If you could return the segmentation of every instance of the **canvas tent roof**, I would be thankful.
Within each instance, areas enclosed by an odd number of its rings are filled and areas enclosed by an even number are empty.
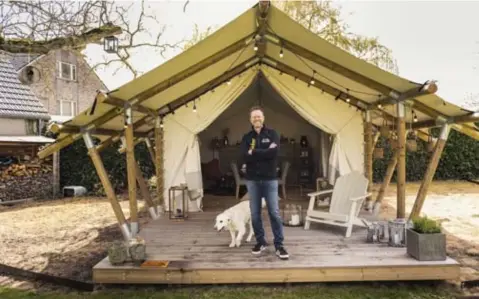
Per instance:
[[[223,27],[202,41],[151,71],[111,92],[106,96],[100,93],[92,106],[58,128],[59,135],[56,143],[41,151],[39,156],[46,156],[80,138],[82,130],[87,130],[108,144],[119,139],[124,129],[123,109],[127,102],[134,108],[134,126],[137,136],[142,137],[153,129],[155,116],[159,115],[166,117],[184,104],[214,92],[216,88],[239,79],[239,75],[253,68],[265,72],[278,72],[285,77],[290,77],[306,86],[313,76],[315,81],[311,89],[317,88],[325,92],[317,96],[317,101],[333,98],[363,110],[370,108],[373,112],[373,122],[377,125],[383,125],[383,117],[392,120],[396,115],[394,100],[407,95],[413,98],[406,103],[413,106],[407,111],[406,122],[413,122],[412,109],[417,116],[416,128],[435,126],[438,120],[465,123],[479,120],[478,115],[446,101],[434,94],[420,90],[423,84],[410,81],[383,70],[356,57],[320,38],[293,20],[274,6],[270,6],[265,27],[261,26],[257,13],[259,5],[257,4]],[[259,50],[254,49],[259,28],[265,30],[265,35],[259,42]],[[378,99],[384,104],[377,107]],[[278,56],[280,52],[284,53],[283,57]]]

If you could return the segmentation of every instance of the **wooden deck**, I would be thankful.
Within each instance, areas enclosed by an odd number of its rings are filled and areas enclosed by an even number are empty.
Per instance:
[[[263,217],[268,242],[271,243],[269,251],[258,257],[252,256],[251,252],[252,244],[245,243],[241,248],[229,248],[230,236],[229,232],[216,232],[213,227],[217,212],[190,213],[190,219],[183,222],[173,222],[166,217],[149,223],[139,233],[146,239],[148,260],[160,260],[169,261],[168,267],[146,268],[131,265],[111,266],[107,257],[93,268],[93,280],[98,283],[148,284],[213,284],[236,283],[274,283],[297,282],[354,281],[375,281],[438,280],[455,279],[459,277],[459,264],[451,258],[441,262],[420,262],[407,256],[405,248],[393,248],[383,244],[369,244],[365,242],[366,236],[365,230],[360,228],[354,229],[352,238],[344,239],[344,230],[313,223],[309,232],[299,228],[285,227],[285,246],[290,254],[290,259],[286,261],[280,260],[274,255],[271,230],[267,216]]]

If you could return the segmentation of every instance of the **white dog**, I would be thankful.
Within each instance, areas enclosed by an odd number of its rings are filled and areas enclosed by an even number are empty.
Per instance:
[[[249,224],[249,234],[245,242],[250,242],[254,234],[251,219],[251,213],[249,204],[249,200],[244,200],[239,203],[228,209],[223,212],[216,217],[216,222],[214,228],[219,232],[223,230],[227,230],[230,231],[231,237],[231,242],[229,247],[240,247],[243,238],[246,232],[246,224]],[[264,197],[262,200],[262,207],[264,208],[266,205]]]

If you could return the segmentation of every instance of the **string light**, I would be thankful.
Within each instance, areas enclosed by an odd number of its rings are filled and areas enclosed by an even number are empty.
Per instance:
[[[415,110],[412,110],[413,118],[413,122],[417,122],[418,120],[417,116],[414,111]]]
[[[313,74],[310,81],[310,84],[313,85],[315,84],[315,81],[314,76],[316,72],[314,71],[316,70],[313,70]]]
[[[254,50],[255,52],[258,51],[258,46],[256,42],[255,41]]]
[[[193,101],[193,112],[196,113],[197,112],[196,105],[195,101]]]
[[[280,58],[283,58],[284,54],[283,52],[283,48],[281,47],[279,55]]]
[[[228,78],[227,85],[231,85],[231,80],[229,79]]]
[[[163,128],[164,126],[163,121],[163,117],[161,117],[160,120],[160,128]]]
[[[346,102],[348,102],[349,104],[350,100],[349,93],[349,89],[346,89],[347,93],[346,94]]]

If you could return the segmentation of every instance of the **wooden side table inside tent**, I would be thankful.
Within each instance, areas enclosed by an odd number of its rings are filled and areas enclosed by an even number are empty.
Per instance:
[[[186,184],[183,184],[179,186],[173,186],[169,188],[169,219],[183,220],[188,218],[188,208],[189,204],[188,199],[188,188]],[[176,191],[181,191],[181,209],[176,208],[176,199],[175,195]]]

